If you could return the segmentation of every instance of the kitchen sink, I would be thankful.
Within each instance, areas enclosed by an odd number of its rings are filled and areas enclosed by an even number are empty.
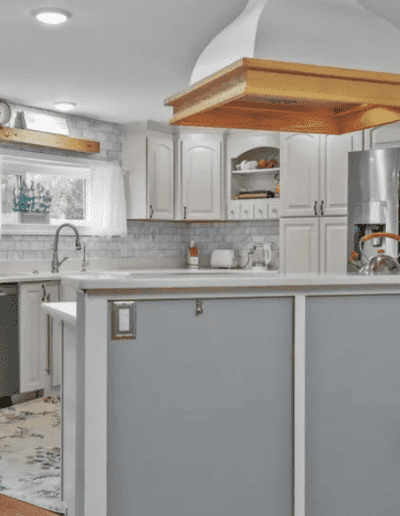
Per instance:
[[[265,275],[272,275],[280,273],[274,270],[262,270],[240,269],[143,269],[132,271],[123,271],[113,272],[112,274],[122,275],[131,277],[145,274],[159,277],[172,276],[183,276],[187,277],[192,276],[199,276],[232,275],[243,274],[254,275],[258,274]]]

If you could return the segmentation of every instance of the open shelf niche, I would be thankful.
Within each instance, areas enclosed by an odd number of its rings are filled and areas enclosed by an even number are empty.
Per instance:
[[[247,151],[235,158],[231,159],[231,199],[235,200],[237,195],[244,191],[255,191],[264,190],[275,191],[275,175],[279,173],[280,161],[280,152],[279,148],[273,147],[257,147]],[[276,165],[272,168],[260,168],[248,170],[237,170],[237,166],[244,160],[249,161],[258,161],[263,159],[268,160],[276,160]]]

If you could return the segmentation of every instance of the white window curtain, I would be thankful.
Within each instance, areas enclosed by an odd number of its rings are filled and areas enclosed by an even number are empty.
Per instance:
[[[2,183],[1,178],[2,180],[3,166],[3,158],[0,154],[0,188],[1,186],[0,193],[0,238],[1,240],[2,233],[1,229],[2,225],[2,201],[3,193],[2,186],[1,188]]]
[[[91,180],[88,204],[88,221],[92,235],[109,237],[114,236],[125,236],[127,232],[126,207],[123,174],[122,170],[119,166],[111,165],[93,165],[91,169]]]

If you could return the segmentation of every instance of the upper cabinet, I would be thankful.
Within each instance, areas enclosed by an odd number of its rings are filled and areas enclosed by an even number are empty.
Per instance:
[[[275,198],[275,189],[276,185],[275,178],[279,178],[280,162],[279,133],[242,131],[229,133],[227,140],[227,166],[226,183],[227,219],[266,219],[279,217],[279,198]],[[260,166],[261,159],[264,163]]]
[[[222,133],[209,133],[181,134],[179,143],[180,151],[180,186],[178,196],[180,200],[180,216],[175,217],[184,220],[217,220],[221,218],[221,208],[222,202],[221,195],[222,165],[221,161],[222,156],[223,137]]]
[[[172,138],[150,135],[147,140],[148,170],[148,187],[149,209],[149,217],[156,219],[174,219],[174,142]]]
[[[393,123],[365,130],[365,150],[367,150],[379,147],[381,148],[386,147],[400,147],[400,122],[395,122],[397,123]]]
[[[126,172],[127,219],[175,219],[175,183],[174,136],[172,130],[167,126],[151,122],[132,124],[125,126],[123,166]]]
[[[281,216],[311,216],[315,214],[319,203],[319,172],[321,164],[321,156],[320,135],[313,134],[293,133],[281,133],[281,166],[282,170],[281,179]]]
[[[338,136],[296,133],[281,133],[281,216],[304,216],[347,215],[347,194],[348,152],[362,150],[362,131]]]

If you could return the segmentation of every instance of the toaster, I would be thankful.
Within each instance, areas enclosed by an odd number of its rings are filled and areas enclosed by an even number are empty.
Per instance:
[[[211,256],[211,268],[228,268],[228,269],[237,267],[237,264],[235,256],[235,250],[231,249],[221,249],[212,251]]]

